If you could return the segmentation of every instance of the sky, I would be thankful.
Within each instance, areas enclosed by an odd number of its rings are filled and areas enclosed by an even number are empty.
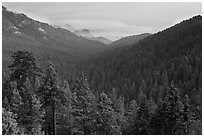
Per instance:
[[[82,3],[78,2],[68,2],[64,3],[60,2],[21,2],[3,2],[2,6],[4,6],[9,10],[19,13],[23,13],[32,18],[39,21],[49,23],[50,25],[62,27],[67,29],[71,31],[85,29],[89,29],[91,33],[95,36],[102,36],[112,40],[116,40],[122,37],[144,33],[155,33],[169,27],[174,25],[185,19],[191,18],[196,15],[202,15],[202,4],[198,2],[193,3],[187,2],[179,2],[170,3],[166,2],[162,3],[156,2],[153,3],[147,2],[142,3],[136,2],[129,3],[131,2],[123,3],[125,2],[112,3],[108,2],[108,3],[102,2],[104,3],[95,2],[97,3],[86,2]]]

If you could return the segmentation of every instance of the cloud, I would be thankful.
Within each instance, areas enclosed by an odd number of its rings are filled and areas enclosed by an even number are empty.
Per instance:
[[[129,3],[119,2],[115,3],[111,2],[105,3],[106,2],[100,3],[89,2],[83,3],[79,2],[75,3],[73,2],[61,3],[63,2],[55,3],[50,2],[30,3],[13,3],[11,2],[2,4],[12,10],[22,12],[29,16],[33,18],[56,26],[60,26],[67,29],[71,31],[78,29],[83,29],[85,28],[90,29],[93,34],[97,36],[105,36],[110,39],[114,40],[124,36],[147,32],[154,33],[164,29],[175,24],[175,22],[179,22],[184,19],[202,13],[202,4],[197,2],[198,3],[184,3],[186,2],[178,3],[180,2],[172,3],[174,2],[169,3],[165,2],[166,3],[159,2],[155,3],[147,2],[143,3],[139,2]]]
[[[58,22],[55,23],[57,24],[61,24],[61,26],[65,26],[62,24],[67,24],[67,23],[74,28],[80,29],[84,29],[84,28],[88,29],[96,36],[105,36],[113,40],[120,38],[121,36],[134,35],[139,33],[152,32],[153,30],[152,28],[148,26],[130,25],[123,22],[118,21],[114,21],[108,20],[110,21],[104,20],[89,20],[75,19],[73,20],[66,20]]]

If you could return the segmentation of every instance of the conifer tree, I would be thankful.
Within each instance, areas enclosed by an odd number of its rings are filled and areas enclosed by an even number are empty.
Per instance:
[[[171,135],[178,134],[182,134],[183,130],[182,116],[183,112],[183,104],[180,99],[179,94],[179,90],[176,88],[175,88],[173,84],[171,84],[168,90],[165,100],[158,103],[158,109],[157,111],[151,120],[151,125],[153,128],[154,134],[164,134]]]
[[[120,127],[122,127],[125,121],[125,115],[124,117],[125,111],[125,101],[124,97],[120,96],[119,97],[115,105],[116,105],[115,113],[116,113],[117,122]]]
[[[112,106],[112,102],[108,96],[104,93],[101,93],[98,99],[97,113],[96,120],[96,134],[103,135],[108,135],[121,134],[120,127],[117,123],[116,119],[116,115],[115,114]]]
[[[45,114],[44,110],[41,109],[42,104],[41,103],[39,98],[34,94],[32,96],[32,110],[31,114],[32,112],[33,121],[32,126],[32,130],[31,134],[36,135],[42,135],[45,133],[42,131],[42,127],[44,120],[43,122],[43,118]]]
[[[95,121],[94,117],[95,113],[95,97],[91,90],[89,88],[88,82],[85,76],[81,77],[83,78],[78,78],[78,79],[75,83],[73,90],[74,93],[76,93],[76,101],[74,105],[73,115],[74,117],[74,122],[75,128],[73,128],[72,134],[82,134],[87,135],[94,134],[94,125]]]
[[[125,110],[124,106],[125,108],[124,104],[125,106],[124,102],[125,104],[124,100],[125,101],[124,97],[120,96],[118,98],[117,92],[115,88],[114,87],[110,95],[110,98],[113,104],[113,108],[115,112],[116,118],[118,125],[120,125],[120,127],[122,127],[124,123],[124,112],[125,114],[124,110],[125,112],[124,108]]]
[[[126,113],[127,117],[126,115],[127,119],[125,125],[123,129],[123,134],[128,135],[132,134],[133,133],[135,129],[134,124],[136,120],[137,116],[137,114],[139,107],[136,101],[134,100],[133,100],[128,104],[130,104],[129,107],[128,111],[126,112],[127,114]]]
[[[149,122],[150,118],[149,111],[149,105],[148,107],[146,96],[141,92],[139,100],[139,106],[137,114],[136,120],[134,124],[135,128],[135,130],[133,134],[142,134],[144,135],[149,134],[149,124],[150,120]]]
[[[183,122],[182,120],[183,124],[183,127],[184,125],[183,130],[183,134],[187,134],[187,136],[190,132],[190,128],[192,120],[193,120],[192,113],[190,110],[190,106],[189,102],[190,104],[190,100],[187,94],[186,96],[185,94],[184,99],[183,106],[184,104],[183,111]]]
[[[167,130],[167,134],[181,134],[182,132],[182,118],[183,108],[183,104],[180,99],[179,93],[179,89],[175,88],[173,84],[171,84],[169,88],[169,90],[166,97],[167,109],[168,118],[167,116],[168,123]]]
[[[145,96],[147,92],[147,86],[145,80],[142,80],[140,84],[140,88],[139,91],[144,93]],[[139,95],[140,97],[140,94]]]
[[[39,88],[39,90],[38,90],[41,97],[42,103],[42,104],[41,108],[45,110],[45,114],[44,119],[45,120],[43,128],[45,132],[45,134],[54,135],[56,132],[56,119],[55,115],[56,111],[56,106],[60,104],[64,100],[64,95],[59,86],[58,75],[51,63],[47,69],[45,74],[43,77],[42,84]]]
[[[72,131],[74,128],[74,115],[76,108],[75,110],[75,106],[77,102],[77,100],[76,93],[73,93],[70,89],[70,88],[69,84],[65,81],[64,80],[63,88],[62,90],[64,91],[65,99],[66,99],[66,103],[60,107],[59,107],[57,115],[57,124],[59,127],[57,131],[57,134],[64,134],[62,135],[67,134],[65,135],[70,134],[68,135],[72,134],[73,134]]]
[[[17,116],[17,120],[20,126],[24,127],[25,131],[25,134],[36,134],[32,131],[38,126],[38,128],[41,124],[42,118],[43,113],[40,108],[41,104],[40,100],[39,99],[35,93],[33,92],[30,84],[27,80],[25,84],[26,86],[20,89],[21,93],[21,96],[17,89],[16,88],[13,92],[13,96],[11,102],[11,108],[13,111]],[[40,132],[39,130],[38,134]]]
[[[39,76],[40,70],[37,66],[35,62],[35,58],[33,57],[32,53],[24,51],[18,51],[12,55],[13,59],[13,64],[10,65],[9,68],[11,71],[10,78],[8,82],[7,90],[10,89],[11,95],[10,99],[11,109],[15,114],[17,116],[17,120],[20,126],[24,127],[25,131],[25,134],[31,134],[35,124],[36,124],[36,119],[34,118],[41,117],[37,114],[39,110],[35,111],[36,107],[33,101],[35,94],[36,87],[35,86],[37,76]]]
[[[25,87],[26,80],[29,79],[29,80],[34,87],[36,77],[39,76],[41,71],[40,70],[37,66],[35,60],[35,59],[32,54],[32,53],[25,51],[19,51],[14,53],[13,54],[12,56],[13,60],[13,64],[10,65],[9,68],[11,71],[10,77],[10,81],[16,81],[17,83],[17,89],[19,90],[24,87]]]

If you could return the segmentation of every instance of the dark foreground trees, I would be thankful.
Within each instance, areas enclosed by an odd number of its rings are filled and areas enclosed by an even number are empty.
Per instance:
[[[57,78],[57,73],[52,65],[50,64],[47,69],[44,76],[42,78],[42,83],[38,89],[37,88],[40,98],[41,98],[41,102],[42,104],[41,109],[44,109],[45,113],[45,115],[43,118],[44,121],[43,126],[43,130],[46,132],[44,133],[50,135],[55,135],[56,133],[56,108],[62,104],[62,100],[65,100],[65,98],[62,91],[59,86],[59,82]]]
[[[14,61],[10,68],[11,72],[8,76],[7,80],[3,82],[3,97],[2,120],[2,134],[47,134],[51,135],[56,134],[78,134],[89,135],[94,134],[101,135],[140,134],[144,135],[151,134],[166,134],[170,135],[175,134],[201,134],[201,117],[197,114],[200,110],[193,109],[191,105],[189,96],[186,94],[183,99],[180,96],[180,91],[173,83],[169,85],[168,84],[162,89],[164,98],[160,97],[156,102],[152,96],[149,100],[144,94],[149,87],[143,80],[141,83],[140,90],[135,100],[127,101],[121,96],[117,94],[117,88],[113,88],[113,91],[108,94],[98,91],[94,91],[90,89],[89,84],[85,76],[78,78],[73,82],[61,82],[53,65],[49,65],[48,68],[43,71],[36,65],[35,60],[31,53],[22,51],[14,54],[13,57]]]

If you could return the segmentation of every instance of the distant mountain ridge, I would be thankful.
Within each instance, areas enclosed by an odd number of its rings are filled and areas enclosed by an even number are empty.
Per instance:
[[[82,58],[84,58],[96,53],[101,52],[107,49],[106,45],[100,42],[91,40],[81,37],[80,37],[73,33],[65,29],[59,28],[54,27],[46,23],[43,23],[32,19],[21,13],[15,13],[6,9],[6,7],[2,6],[2,40],[3,60],[4,66],[8,65],[10,61],[10,54],[18,50],[26,50],[32,52],[40,61],[43,65],[51,61],[58,66],[63,67],[65,72],[68,67],[64,64],[69,64],[77,61]]]
[[[88,29],[81,29],[83,30],[78,30],[74,31],[74,35],[75,34],[79,36],[86,37],[94,37],[90,32]]]
[[[139,41],[140,40],[144,39],[144,38],[149,36],[153,34],[148,33],[144,33],[142,34],[135,35],[129,36],[128,36],[121,38],[120,39],[115,41],[110,44],[109,45],[109,46],[114,47],[124,46],[131,45]]]
[[[78,30],[74,31],[75,34],[79,36],[81,36],[90,40],[92,40],[100,42],[107,45],[111,43],[112,41],[104,37],[96,37],[92,35],[88,29],[81,29],[83,30]]]

